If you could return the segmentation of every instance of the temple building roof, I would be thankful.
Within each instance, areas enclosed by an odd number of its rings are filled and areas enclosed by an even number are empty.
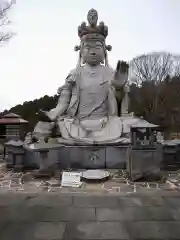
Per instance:
[[[25,120],[24,120],[21,116],[14,113],[10,113],[6,114],[0,118],[0,124],[26,124],[29,122]]]
[[[131,127],[134,128],[157,128],[158,126],[159,125],[155,125],[151,123],[150,123],[147,121],[143,119],[138,119],[138,122],[132,125]]]

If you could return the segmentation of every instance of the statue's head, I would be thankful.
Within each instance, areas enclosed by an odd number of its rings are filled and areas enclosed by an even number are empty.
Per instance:
[[[105,51],[104,44],[100,41],[96,40],[98,41],[89,40],[84,42],[83,43],[81,47],[81,55],[83,62],[84,63],[88,63],[90,65],[97,65],[101,63],[104,63],[105,55]]]
[[[84,21],[78,28],[78,34],[81,40],[81,42],[80,46],[76,46],[75,49],[76,51],[80,50],[80,57],[82,58],[83,62],[83,63],[87,63],[91,65],[97,65],[101,63],[103,63],[106,58],[107,54],[107,50],[111,51],[111,46],[106,46],[105,41],[108,34],[108,27],[104,25],[105,24],[101,21],[97,27],[98,15],[98,14],[96,10],[95,9],[91,9],[88,13],[87,18],[89,24],[88,27]]]

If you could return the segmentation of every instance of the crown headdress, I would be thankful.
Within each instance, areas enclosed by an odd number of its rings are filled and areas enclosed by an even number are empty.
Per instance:
[[[105,22],[100,22],[98,26],[97,24],[98,18],[98,12],[94,9],[90,9],[87,15],[88,26],[85,22],[82,22],[80,26],[78,28],[78,36],[80,37],[81,41],[94,40],[101,41],[105,43],[105,40],[108,35],[108,27],[103,23]],[[111,51],[111,46],[107,45],[109,46],[105,46],[107,50]],[[76,46],[75,49],[76,51],[80,50],[80,46]]]

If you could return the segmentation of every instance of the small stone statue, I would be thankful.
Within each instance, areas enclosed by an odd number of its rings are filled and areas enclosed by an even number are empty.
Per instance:
[[[109,66],[108,62],[107,51],[111,51],[111,46],[108,46],[104,43],[108,34],[108,27],[102,22],[97,26],[98,14],[96,10],[92,9],[88,13],[87,19],[88,21],[88,26],[84,21],[78,28],[78,34],[81,41],[80,46],[74,47],[77,52],[79,49],[79,60],[76,68],[71,71],[67,77],[63,86],[58,89],[59,99],[56,107],[48,112],[41,112],[41,115],[45,114],[45,118],[41,116],[40,122],[36,126],[34,132],[35,135],[43,135],[47,137],[50,133],[55,124],[58,125],[61,136],[61,141],[71,142],[92,144],[111,143],[122,140],[123,126],[124,122],[117,115],[123,115],[128,113],[128,91],[127,87],[128,73],[129,66],[124,62],[118,62],[117,67],[115,71]],[[117,99],[121,107],[118,111]]]
[[[94,9],[90,9],[92,10],[89,10],[87,17],[88,22],[90,27],[91,27],[95,28],[97,24],[98,18],[98,14],[96,10]]]
[[[32,143],[32,133],[30,132],[28,132],[25,137],[24,144],[27,145],[31,143]]]

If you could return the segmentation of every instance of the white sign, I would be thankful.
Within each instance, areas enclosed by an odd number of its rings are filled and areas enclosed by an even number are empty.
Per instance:
[[[61,186],[66,187],[79,187],[81,184],[80,177],[81,179],[81,173],[77,172],[63,172],[62,177]]]

